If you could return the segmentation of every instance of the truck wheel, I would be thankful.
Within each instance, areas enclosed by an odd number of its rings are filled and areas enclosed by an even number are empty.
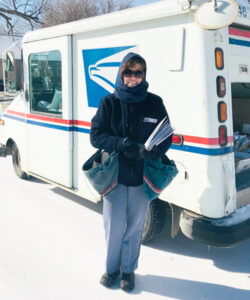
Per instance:
[[[150,203],[148,213],[145,222],[142,237],[142,241],[143,243],[147,242],[151,240],[155,237],[160,234],[164,227],[166,218],[166,203],[158,199],[155,199]]]
[[[27,173],[23,172],[21,168],[21,159],[19,151],[17,146],[13,141],[12,150],[12,157],[13,167],[16,175],[22,179],[28,179],[28,177]]]

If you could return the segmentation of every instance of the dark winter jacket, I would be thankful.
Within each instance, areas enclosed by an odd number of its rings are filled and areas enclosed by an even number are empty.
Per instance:
[[[103,98],[95,115],[92,120],[90,139],[93,146],[111,153],[113,151],[120,152],[119,159],[119,174],[118,183],[128,186],[137,186],[143,184],[143,169],[144,161],[141,159],[130,159],[125,156],[122,151],[122,143],[125,137],[129,138],[133,141],[140,144],[144,144],[147,139],[158,124],[167,114],[165,107],[162,100],[159,96],[148,92],[146,98],[143,102],[135,103],[127,103],[118,99],[113,93]],[[169,148],[172,142],[172,136],[171,136],[158,146],[158,152],[160,158]]]

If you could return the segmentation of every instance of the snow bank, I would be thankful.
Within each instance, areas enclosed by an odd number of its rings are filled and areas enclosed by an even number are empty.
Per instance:
[[[226,217],[213,221],[213,225],[220,226],[230,226],[238,224],[243,222],[250,218],[250,204],[238,208],[233,214],[232,214]]]

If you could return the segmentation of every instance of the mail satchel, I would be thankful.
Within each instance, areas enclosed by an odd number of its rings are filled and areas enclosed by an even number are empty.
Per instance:
[[[167,156],[165,155],[157,160],[145,160],[144,163],[143,184],[143,188],[146,199],[149,201],[153,200],[158,197],[163,190],[169,185],[177,174],[178,170],[173,160],[169,160]]]
[[[119,154],[116,152],[109,153],[102,150],[99,150],[91,156],[84,164],[82,168],[83,171],[86,176],[91,184],[98,193],[102,196],[104,196],[108,194],[114,189],[117,184],[118,180],[119,164]]]

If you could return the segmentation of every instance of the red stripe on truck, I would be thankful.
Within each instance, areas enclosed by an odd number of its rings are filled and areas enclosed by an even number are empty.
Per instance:
[[[219,145],[219,138],[205,138],[201,137],[191,136],[184,135],[183,138],[184,138],[184,142],[188,142],[201,144],[210,145]],[[233,141],[233,136],[228,136],[228,143],[234,142]]]
[[[245,37],[250,38],[250,32],[248,31],[238,30],[240,29],[229,28],[228,33],[229,31],[229,34],[237,36]]]
[[[7,113],[13,115],[14,115],[29,119],[33,119],[52,122],[55,123],[65,124],[70,125],[76,125],[80,126],[91,127],[91,122],[86,121],[74,120],[69,120],[44,116],[24,113],[11,110],[7,110],[6,114]],[[184,135],[183,134],[184,142],[196,143],[206,145],[219,145],[219,138],[208,138],[192,136]],[[233,136],[228,136],[228,143],[234,142],[233,141]]]

